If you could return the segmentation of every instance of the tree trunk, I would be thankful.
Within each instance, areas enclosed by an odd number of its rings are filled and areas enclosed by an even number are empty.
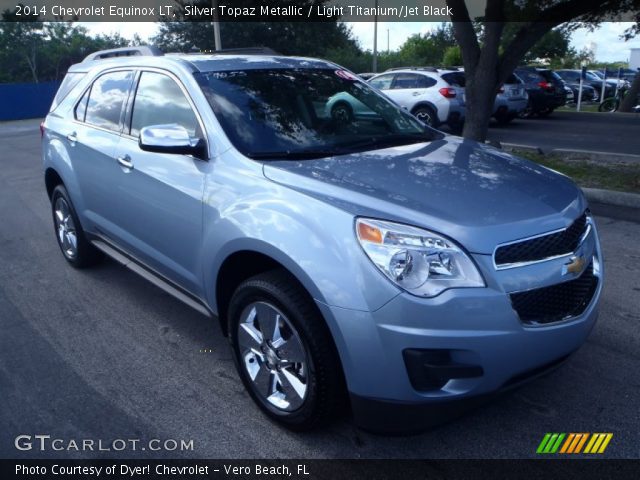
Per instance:
[[[621,103],[619,109],[620,112],[631,112],[632,108],[638,104],[637,100],[640,93],[640,72],[635,77],[635,78],[629,90],[624,98]]]
[[[497,86],[497,76],[495,68],[491,68],[482,61],[477,65],[474,76],[467,77],[465,89],[466,105],[466,114],[463,132],[463,137],[482,142],[486,140],[491,116],[494,104]]]

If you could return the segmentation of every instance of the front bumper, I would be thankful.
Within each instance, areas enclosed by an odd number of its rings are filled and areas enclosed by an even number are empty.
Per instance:
[[[422,429],[444,421],[504,390],[536,377],[557,366],[585,342],[597,319],[603,272],[600,271],[596,290],[588,305],[580,315],[556,323],[531,325],[522,322],[511,304],[509,293],[556,284],[565,280],[560,273],[567,258],[561,258],[530,266],[496,272],[489,255],[473,255],[475,260],[487,282],[487,288],[450,289],[433,298],[425,299],[402,293],[377,310],[369,312],[332,307],[319,303],[319,307],[340,331],[334,333],[350,395],[356,423],[366,429],[390,432],[403,432]],[[417,388],[406,358],[407,350],[435,352],[444,352],[447,360],[445,371],[465,372],[430,388]],[[596,232],[583,247],[587,255],[596,257],[602,263]]]

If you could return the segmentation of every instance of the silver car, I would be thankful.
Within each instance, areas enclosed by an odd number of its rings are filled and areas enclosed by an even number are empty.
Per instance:
[[[344,68],[323,60],[265,55],[163,55],[152,48],[97,53],[72,66],[42,126],[44,176],[57,243],[71,267],[89,267],[106,254],[205,315],[219,320],[222,332],[228,336],[240,378],[254,401],[269,417],[292,429],[309,429],[329,422],[344,405],[350,404],[357,425],[376,431],[406,432],[439,423],[487,397],[545,373],[563,362],[584,343],[596,320],[603,281],[603,263],[596,227],[583,194],[569,178],[491,147],[433,130]],[[349,95],[365,106],[367,115],[333,116],[326,104],[337,95]]]

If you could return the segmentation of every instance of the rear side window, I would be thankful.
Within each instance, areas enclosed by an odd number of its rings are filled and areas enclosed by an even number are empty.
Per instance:
[[[545,79],[535,71],[527,70],[521,70],[523,71],[518,71],[518,76],[526,83],[537,83]]]
[[[420,77],[420,75],[409,73],[397,73],[394,83],[393,81],[392,89],[405,89],[418,88],[418,84]]]
[[[391,84],[393,80],[394,74],[390,74],[388,75],[382,75],[376,78],[369,81],[370,85],[381,90],[388,90],[391,88]]]
[[[87,73],[81,72],[77,72],[75,73],[67,73],[59,88],[53,101],[51,107],[52,112],[60,103],[71,91],[80,81]]]
[[[177,124],[185,128],[192,137],[196,137],[199,129],[197,118],[183,91],[173,79],[164,74],[152,72],[143,72],[140,78],[134,102],[130,132],[131,136],[138,136],[141,129],[147,126],[169,124]]]
[[[119,71],[105,74],[99,77],[93,84],[91,88],[86,109],[85,122],[92,125],[115,131],[119,131],[120,119],[123,107],[127,97],[133,75],[132,71]]]
[[[76,106],[74,110],[74,116],[76,120],[83,122],[85,121],[87,106],[90,90],[87,90],[84,94],[81,99]]]
[[[446,73],[441,76],[449,85],[465,88],[465,77],[464,73],[460,72],[454,72],[452,73]]]

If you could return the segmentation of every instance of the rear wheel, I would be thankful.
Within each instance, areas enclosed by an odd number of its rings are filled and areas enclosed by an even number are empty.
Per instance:
[[[418,119],[427,125],[431,127],[435,127],[437,121],[437,117],[435,112],[430,107],[422,106],[417,108],[413,111],[413,115]]]
[[[253,399],[269,417],[294,430],[308,430],[327,423],[336,413],[343,397],[343,383],[339,361],[328,329],[309,296],[286,271],[277,270],[255,276],[244,282],[237,288],[230,302],[228,319],[230,336],[237,368],[244,384]]]
[[[331,115],[332,119],[342,124],[347,124],[352,122],[354,118],[353,110],[350,105],[344,102],[337,102],[331,109]]]
[[[51,198],[52,213],[57,242],[66,260],[73,266],[77,268],[82,268],[90,266],[97,262],[102,258],[102,254],[87,240],[77,215],[66,190],[64,186],[58,185],[53,191]]]
[[[611,113],[616,111],[618,107],[617,102],[615,98],[607,98],[599,105],[598,110],[600,112],[606,112]]]

